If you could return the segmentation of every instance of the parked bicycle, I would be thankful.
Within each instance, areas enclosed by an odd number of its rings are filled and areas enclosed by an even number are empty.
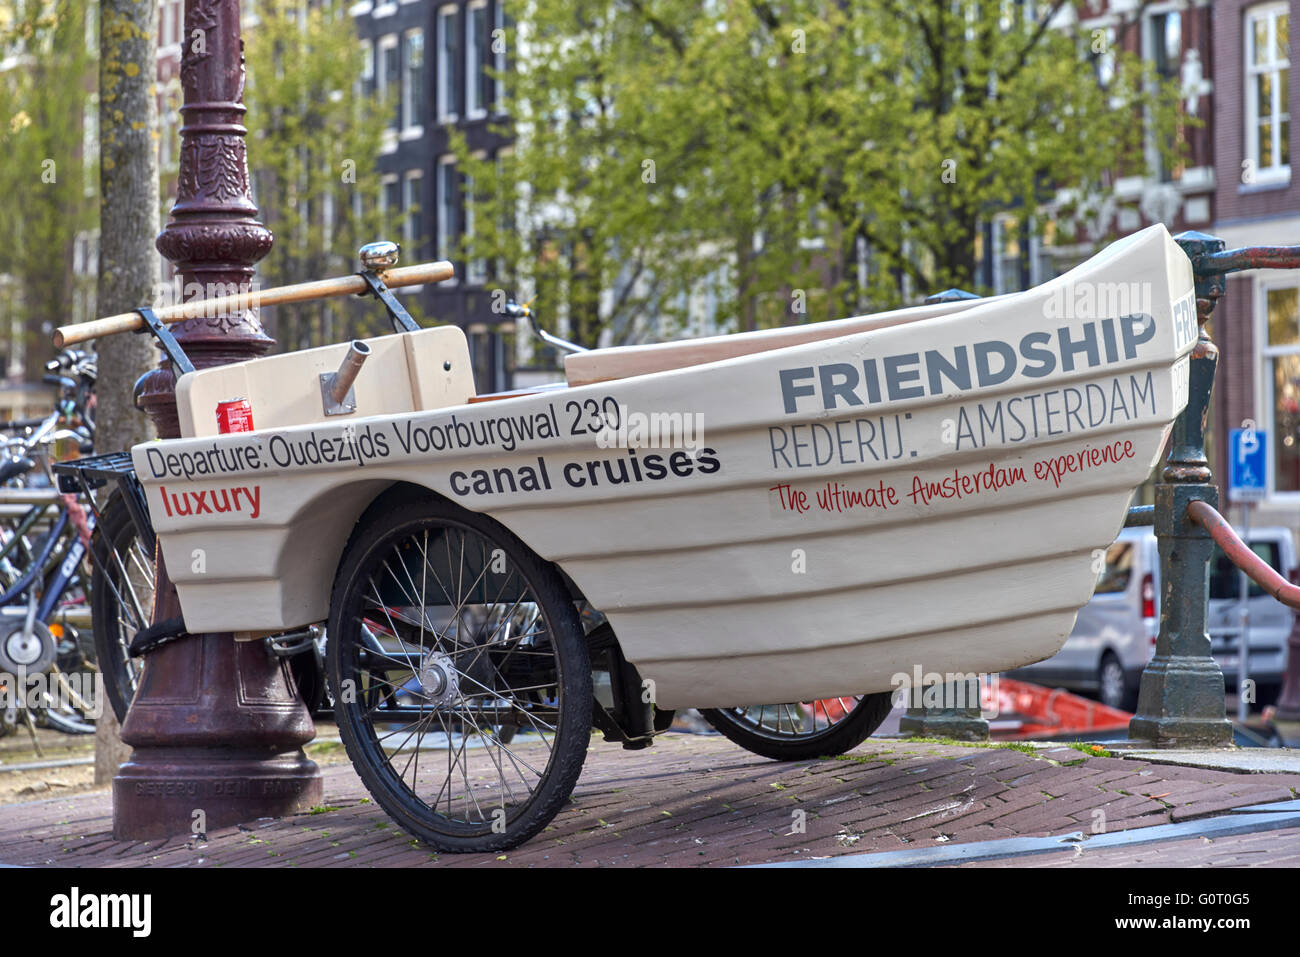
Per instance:
[[[96,519],[75,496],[58,493],[51,468],[61,447],[69,446],[75,452],[91,450],[96,365],[93,355],[66,349],[48,364],[45,380],[61,388],[54,412],[44,418],[4,423],[12,433],[0,439],[0,509],[4,509],[0,526],[0,682],[3,686],[3,706],[0,710],[0,733],[10,733],[24,723],[31,734],[39,723],[67,733],[91,733],[98,710],[98,675],[89,627],[87,552]]]

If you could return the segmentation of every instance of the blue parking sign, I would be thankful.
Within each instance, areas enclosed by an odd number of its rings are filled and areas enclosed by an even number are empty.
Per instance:
[[[1257,429],[1231,429],[1229,464],[1229,498],[1236,502],[1254,502],[1262,500],[1265,496],[1267,483],[1267,456],[1266,431]]]

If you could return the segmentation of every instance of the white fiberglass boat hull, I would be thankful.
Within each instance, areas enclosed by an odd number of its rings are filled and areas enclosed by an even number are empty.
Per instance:
[[[136,446],[133,457],[191,631],[274,631],[326,619],[333,576],[357,517],[391,482],[413,482],[501,521],[541,556],[556,562],[611,623],[624,653],[651,682],[660,707],[744,705],[888,690],[904,675],[1003,671],[1057,652],[1096,583],[1096,557],[1116,536],[1133,490],[1147,478],[1187,397],[1188,357],[1197,336],[1191,264],[1162,227],[1153,227],[1113,245],[1069,274],[1026,293],[970,303],[918,320],[840,321],[857,332],[756,351],[745,335],[715,340],[727,357],[674,369],[657,346],[650,371],[635,375],[637,354],[611,349],[619,377],[601,381],[599,352],[581,358],[591,385],[478,404],[366,415],[365,394],[386,372],[368,363],[355,384],[363,416]],[[319,385],[288,376],[280,388],[304,391]],[[253,396],[254,420],[274,396]]]

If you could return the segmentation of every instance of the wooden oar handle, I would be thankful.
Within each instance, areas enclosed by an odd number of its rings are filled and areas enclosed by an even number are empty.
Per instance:
[[[186,302],[156,309],[155,314],[161,321],[168,324],[191,319],[220,315],[256,307],[314,300],[367,292],[368,286],[359,275],[348,276]],[[145,325],[138,313],[132,312],[60,327],[53,334],[54,347],[59,348],[113,334],[143,329]],[[454,270],[451,262],[437,261],[383,270],[378,274],[387,287],[394,288],[444,281],[453,277]]]

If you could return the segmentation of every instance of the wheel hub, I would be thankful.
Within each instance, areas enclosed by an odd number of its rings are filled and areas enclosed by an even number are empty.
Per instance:
[[[33,623],[33,631],[28,635],[21,626],[15,628],[6,635],[0,645],[0,669],[10,673],[20,672],[39,673],[47,669],[55,659],[57,648],[55,640],[44,625],[38,621]]]
[[[434,706],[447,704],[455,700],[459,695],[459,685],[458,674],[450,657],[441,652],[432,651],[426,654],[422,661],[418,676],[421,687],[421,692]]]

